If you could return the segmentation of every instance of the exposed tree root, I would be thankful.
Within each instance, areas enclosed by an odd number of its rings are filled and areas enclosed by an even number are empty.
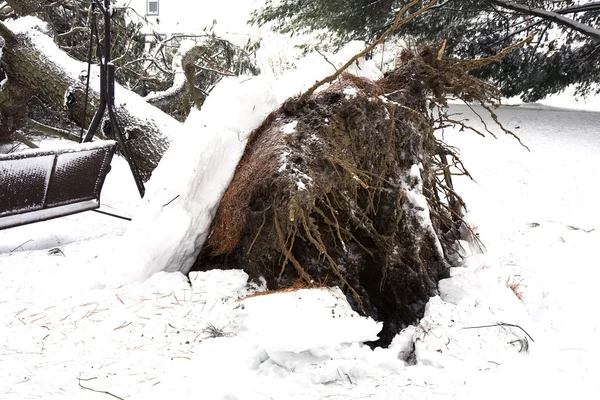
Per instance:
[[[465,202],[454,189],[452,178],[454,174],[470,176],[455,150],[436,137],[435,130],[453,124],[470,127],[447,113],[447,96],[451,95],[470,103],[481,104],[491,113],[500,94],[491,86],[469,75],[469,68],[496,60],[490,59],[469,63],[442,58],[440,49],[425,48],[419,53],[403,53],[400,67],[376,83],[341,72],[329,87],[318,93],[289,100],[253,132],[234,176],[219,206],[208,240],[195,268],[243,268],[253,278],[264,277],[270,289],[287,288],[299,279],[309,287],[316,281],[341,286],[355,310],[385,322],[379,344],[387,344],[399,330],[419,319],[430,296],[437,294],[437,281],[447,276],[449,266],[460,258],[461,234],[466,232],[475,244],[479,239],[464,220]],[[293,122],[294,133],[283,127]],[[347,95],[346,88],[353,88],[356,95]]]

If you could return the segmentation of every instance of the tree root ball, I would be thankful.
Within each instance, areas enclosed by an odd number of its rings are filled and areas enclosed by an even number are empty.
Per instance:
[[[313,285],[339,286],[344,290],[350,303],[360,313],[385,323],[377,345],[388,345],[398,332],[421,318],[428,299],[436,294],[438,281],[447,275],[452,244],[444,238],[452,218],[440,212],[430,212],[432,205],[440,203],[434,172],[436,145],[433,129],[418,112],[386,97],[381,84],[344,74],[341,80],[306,100],[291,99],[267,118],[252,134],[233,178],[223,197],[212,225],[210,235],[195,265],[194,270],[242,268],[254,279],[265,278],[270,289],[289,287],[301,280],[309,287]],[[420,106],[412,98],[411,106]],[[422,101],[419,93],[411,93]]]

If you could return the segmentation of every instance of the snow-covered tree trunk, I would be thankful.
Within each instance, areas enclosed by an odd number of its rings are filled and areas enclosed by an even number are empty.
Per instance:
[[[4,40],[4,46],[2,50],[2,67],[7,77],[8,83],[29,92],[54,109],[64,108],[67,116],[79,125],[87,127],[99,103],[98,68],[92,68],[89,96],[87,102],[86,113],[84,117],[85,97],[85,83],[86,65],[69,57],[56,46],[50,37],[42,33],[44,23],[31,17],[27,17],[30,26],[25,27],[22,21],[18,24],[0,23],[0,35]],[[116,84],[116,107],[122,130],[129,139],[134,154],[144,178],[148,179],[170,142],[169,135],[180,128],[180,123],[147,103],[140,97]],[[24,97],[22,107],[25,108],[27,99]],[[11,129],[19,128],[13,122]],[[101,137],[103,132],[96,132]],[[4,107],[0,100],[0,108]]]
[[[167,90],[160,92],[153,92],[144,98],[149,103],[167,113],[174,115],[171,111],[175,108],[183,106],[185,115],[189,114],[191,103],[188,99],[191,99],[198,109],[200,109],[205,99],[205,95],[195,86],[196,62],[202,55],[208,51],[206,46],[202,45],[194,45],[189,48],[189,42],[179,48],[173,59],[173,65],[174,77],[172,86]]]

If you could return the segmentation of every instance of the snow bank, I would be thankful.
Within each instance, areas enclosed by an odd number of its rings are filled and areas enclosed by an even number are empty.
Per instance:
[[[337,288],[331,289],[307,289],[289,292],[285,292],[249,298],[242,301],[249,316],[246,323],[248,329],[258,334],[260,345],[270,354],[282,352],[288,352],[299,353],[319,349],[324,352],[329,348],[334,348],[343,344],[359,343],[377,340],[382,324],[371,319],[362,318],[350,308],[343,293]],[[314,329],[306,330],[307,325],[312,325]]]
[[[242,320],[248,336],[258,344],[258,358],[254,363],[259,376],[275,378],[293,375],[299,376],[311,384],[318,384],[357,379],[376,375],[384,370],[389,373],[401,371],[405,365],[403,361],[398,359],[396,351],[380,349],[372,350],[362,342],[376,340],[383,324],[368,318],[362,317],[352,310],[340,288],[322,289],[306,289],[288,292],[282,292],[243,299],[240,313],[236,316],[236,320]]]
[[[86,290],[80,282],[95,268],[88,261],[111,246],[106,234],[122,228],[124,221],[87,213],[0,232],[0,399],[110,397],[106,392],[128,399],[235,399],[239,400],[290,399],[514,399],[600,398],[598,333],[600,320],[592,305],[597,304],[597,244],[600,239],[600,216],[597,212],[597,185],[589,185],[600,173],[599,114],[528,108],[500,108],[498,115],[509,127],[522,126],[520,133],[532,150],[530,154],[509,137],[489,140],[455,130],[451,134],[479,183],[458,176],[455,183],[479,221],[481,235],[490,252],[469,255],[463,267],[451,270],[451,278],[440,282],[440,296],[433,298],[421,323],[403,330],[387,349],[371,350],[357,341],[376,331],[374,321],[358,321],[335,289],[275,294],[254,298],[243,298],[258,288],[249,287],[244,271],[213,271],[189,274],[189,282],[181,273],[159,273],[142,282],[101,290]],[[523,303],[506,285],[509,276],[522,281]],[[526,334],[518,328],[496,325],[501,322],[520,325],[536,340],[520,353]],[[130,177],[124,161],[109,174]],[[452,111],[464,113],[475,120],[466,106],[453,106]],[[95,394],[79,386],[79,377],[82,385],[102,392]],[[209,323],[222,337],[210,334]],[[115,198],[123,199],[115,184]]]
[[[109,260],[99,260],[105,265],[108,276],[105,282],[117,285],[145,278],[159,271],[180,271],[187,274],[195,260],[209,232],[209,227],[221,197],[229,183],[244,149],[249,134],[263,121],[266,116],[290,97],[300,94],[318,80],[334,72],[332,65],[320,55],[313,54],[298,62],[298,68],[277,78],[268,73],[257,77],[234,77],[225,79],[218,84],[204,103],[201,111],[193,110],[184,125],[184,132],[169,148],[147,184],[146,200],[135,217],[114,254]],[[350,68],[351,73],[373,79],[382,77],[373,62],[361,60]],[[328,61],[340,66],[363,47],[358,43],[353,43],[337,54],[327,56]]]

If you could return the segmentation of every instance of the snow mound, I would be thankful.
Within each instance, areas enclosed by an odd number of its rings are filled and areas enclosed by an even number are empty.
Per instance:
[[[106,276],[100,279],[101,284],[120,285],[145,278],[159,271],[180,271],[185,274],[189,272],[209,232],[210,225],[222,195],[229,183],[245,147],[248,136],[268,115],[290,97],[300,94],[311,86],[316,81],[336,71],[323,56],[313,54],[299,62],[297,69],[276,78],[269,74],[264,74],[257,77],[232,77],[224,79],[216,86],[199,111],[193,109],[184,125],[184,130],[166,152],[147,185],[146,198],[127,231],[111,256],[99,260]],[[381,76],[373,62],[361,60],[351,68],[352,72],[364,77],[377,78]],[[359,50],[360,44],[354,43],[327,59],[340,66]]]
[[[300,353],[304,351],[323,351],[327,348],[335,348],[340,345],[377,340],[382,324],[371,319],[362,317],[352,310],[339,288],[331,289],[306,289],[290,292],[284,292],[249,298],[242,301],[248,314],[246,324],[249,329],[258,334],[261,346],[270,354],[277,352],[289,352]],[[306,326],[314,326],[312,330],[305,330]]]
[[[254,337],[259,347],[255,363],[259,376],[272,377],[282,377],[293,374],[313,384],[351,380],[376,375],[382,370],[396,372],[404,368],[404,362],[398,359],[396,350],[379,349],[372,350],[362,342],[377,340],[382,324],[369,318],[362,317],[353,311],[339,288],[330,289],[305,289],[288,292],[283,292],[247,298],[241,301],[245,315],[244,324],[249,334]]]

